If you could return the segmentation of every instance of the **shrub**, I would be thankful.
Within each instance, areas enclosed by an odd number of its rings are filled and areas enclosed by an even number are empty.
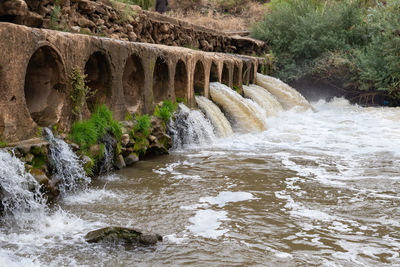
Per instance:
[[[155,116],[163,120],[165,123],[169,121],[169,119],[172,117],[173,111],[174,113],[177,108],[177,104],[169,100],[164,100],[162,105],[161,107],[157,106],[154,111],[154,116]]]
[[[366,24],[363,20],[363,13],[365,9],[359,7],[358,1],[346,1],[290,0],[287,1],[277,0],[271,2],[271,11],[264,18],[264,20],[254,26],[252,30],[252,36],[256,38],[267,42],[270,46],[276,60],[278,70],[277,75],[285,80],[296,79],[308,73],[312,67],[313,61],[328,52],[341,49],[347,49],[364,45],[368,40],[367,29]]]
[[[136,118],[136,123],[134,127],[135,134],[136,133],[140,133],[144,136],[146,137],[150,134],[151,124],[151,120],[149,115],[145,114],[146,115],[137,115]]]
[[[85,121],[79,121],[73,124],[70,135],[70,139],[76,143],[79,144],[82,150],[86,150],[92,145],[98,143],[101,138],[108,132],[114,135],[115,138],[119,141],[122,135],[122,127],[119,122],[113,120],[112,112],[104,105],[102,105],[97,107],[89,120]]]

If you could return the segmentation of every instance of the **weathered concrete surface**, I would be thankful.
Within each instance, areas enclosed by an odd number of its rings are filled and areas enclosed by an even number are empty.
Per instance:
[[[57,5],[54,0],[3,0],[0,4],[0,21],[9,22],[33,27],[60,30],[108,37],[121,40],[151,43],[194,48],[210,52],[219,52],[252,55],[261,55],[268,52],[268,46],[263,42],[248,38],[231,35],[196,25],[153,12],[143,11],[137,6],[129,6],[116,1],[102,0],[91,1],[87,0],[60,0]]]
[[[37,131],[38,126],[48,126],[56,123],[59,129],[68,130],[72,123],[71,104],[72,89],[70,76],[74,66],[88,74],[89,84],[96,93],[94,97],[88,101],[83,111],[84,117],[90,116],[90,106],[96,103],[103,103],[108,105],[114,113],[116,119],[122,120],[128,112],[148,113],[153,111],[155,104],[165,99],[175,100],[177,96],[186,98],[188,105],[193,107],[195,86],[198,93],[209,97],[209,81],[221,81],[226,84],[240,86],[242,82],[253,81],[259,64],[264,64],[261,59],[247,56],[238,56],[216,53],[210,53],[184,48],[132,42],[33,28],[7,23],[0,23],[0,140],[17,141],[33,137]]]

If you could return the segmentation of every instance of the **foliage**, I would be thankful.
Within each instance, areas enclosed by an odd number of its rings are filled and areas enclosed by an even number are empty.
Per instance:
[[[145,114],[146,115],[137,115],[136,118],[136,123],[134,127],[134,132],[136,133],[140,133],[145,137],[146,137],[150,134],[151,124],[151,119],[149,115]]]
[[[60,0],[56,0],[52,10],[50,14],[50,21],[49,28],[54,30],[63,31],[69,31],[69,29],[68,24],[64,21],[62,21],[62,17],[61,8],[59,1]]]
[[[8,146],[8,142],[6,141],[1,141],[0,139],[0,148],[3,148]]]
[[[87,77],[87,75],[82,73],[82,72],[78,67],[74,67],[71,73],[71,85],[73,90],[71,95],[72,107],[72,112],[76,119],[81,119],[81,116],[82,110],[84,106],[86,98],[90,96],[92,93],[89,87],[85,85],[85,80]]]
[[[335,1],[309,0],[273,0],[270,4],[270,11],[261,22],[254,26],[252,32],[253,36],[269,43],[275,58],[276,75],[285,80],[294,80],[309,74],[317,75],[321,78],[336,78],[340,80],[343,87],[366,91],[382,91],[394,98],[400,99],[400,0],[382,1],[357,0]]]
[[[182,103],[187,104],[187,102],[186,98],[178,97],[176,99],[176,103]]]
[[[173,103],[172,101],[168,100],[164,100],[162,105],[161,107],[157,106],[154,111],[154,116],[155,116],[163,120],[164,123],[168,122],[174,112],[176,111],[177,107],[177,103]]]
[[[252,30],[252,36],[265,41],[270,45],[278,64],[278,76],[287,80],[295,79],[302,76],[308,71],[314,60],[328,52],[340,49],[345,49],[364,45],[368,39],[366,23],[363,20],[363,15],[364,9],[359,8],[358,1],[353,1],[349,0],[343,1],[295,0],[281,1],[283,0],[271,1],[273,7],[271,12],[265,16],[263,21],[255,25]]]
[[[378,90],[385,91],[399,98],[400,96],[400,7],[400,0],[388,1],[386,5],[380,3],[374,8],[370,8],[367,16],[371,41],[368,45],[363,48],[355,50],[354,55],[354,62],[357,67],[357,72],[359,76],[359,85],[361,90],[367,90],[370,88],[374,88]]]
[[[79,121],[73,124],[70,135],[70,139],[76,143],[80,145],[83,150],[87,150],[91,145],[98,143],[101,138],[108,132],[114,135],[117,140],[120,140],[122,136],[122,127],[119,122],[113,120],[112,112],[104,105],[102,105],[97,107],[89,120],[85,121]]]

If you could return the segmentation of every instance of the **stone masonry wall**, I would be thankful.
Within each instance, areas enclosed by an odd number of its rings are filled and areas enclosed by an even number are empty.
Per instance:
[[[185,47],[211,52],[219,52],[249,55],[263,55],[269,52],[266,43],[249,38],[237,36],[232,36],[219,32],[155,13],[141,10],[139,6],[129,6],[110,0],[100,0],[94,1],[82,0],[4,0],[0,4],[0,21],[25,25],[31,27],[51,29],[108,37],[121,40]]]

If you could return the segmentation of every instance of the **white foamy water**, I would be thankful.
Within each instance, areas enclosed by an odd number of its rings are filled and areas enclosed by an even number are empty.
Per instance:
[[[277,98],[277,99],[285,109],[290,109],[294,107],[302,108],[307,109],[311,108],[311,106],[305,98],[297,91],[293,88],[287,84],[276,78],[270,76],[257,73],[257,85],[258,85],[264,88]]]
[[[186,145],[195,144],[203,144],[212,142],[216,138],[213,127],[209,120],[205,118],[204,114],[198,110],[192,110],[185,106],[184,104],[180,103],[178,110],[175,115],[175,120],[171,120],[169,127],[170,134],[173,138],[174,148],[180,148]]]
[[[216,197],[204,197],[200,198],[200,202],[205,202],[213,205],[217,205],[220,207],[224,207],[227,203],[232,202],[237,202],[249,200],[253,199],[253,195],[251,193],[245,192],[233,192],[228,191],[224,192],[220,192]]]
[[[245,99],[235,91],[223,84],[215,82],[211,82],[210,85],[210,92],[212,100],[221,106],[224,110],[232,118],[234,122],[236,127],[245,132],[262,131],[267,129],[266,116],[266,111],[258,105],[249,99]]]
[[[196,101],[199,107],[206,115],[212,123],[215,128],[217,131],[219,136],[221,137],[225,137],[229,136],[233,134],[233,131],[231,126],[229,122],[221,111],[218,106],[208,99],[202,96],[196,96]]]
[[[243,90],[246,97],[250,98],[254,101],[266,111],[268,117],[269,116],[273,116],[278,114],[282,112],[283,110],[282,106],[281,105],[275,97],[264,88],[256,85],[251,85],[247,86],[243,85]]]
[[[90,178],[86,176],[86,173],[83,167],[83,165],[78,156],[73,152],[71,148],[67,143],[60,139],[55,137],[54,136],[50,129],[45,128],[46,137],[50,143],[48,156],[49,160],[49,164],[52,169],[53,179],[61,180],[58,186],[62,195],[64,195],[69,191],[75,191],[78,189],[86,188],[90,182]]]

